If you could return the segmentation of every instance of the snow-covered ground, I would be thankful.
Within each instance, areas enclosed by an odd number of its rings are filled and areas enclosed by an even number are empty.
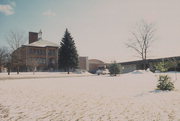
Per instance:
[[[49,78],[27,79],[0,80],[0,121],[46,121],[115,121],[180,121],[180,73],[177,74],[177,79],[175,82],[175,74],[173,73],[168,73],[172,78],[175,83],[176,90],[171,92],[167,91],[157,91],[155,90],[157,82],[158,74],[154,74],[150,72],[138,71],[130,73],[121,75],[116,77],[104,76],[95,76],[73,77]]]

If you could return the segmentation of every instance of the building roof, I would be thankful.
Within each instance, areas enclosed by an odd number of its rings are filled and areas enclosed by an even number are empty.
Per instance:
[[[42,39],[41,39],[37,41],[29,44],[24,45],[24,46],[28,46],[41,47],[48,47],[46,46],[55,47],[59,47],[59,45],[55,43],[50,42]]]
[[[167,61],[175,59],[176,60],[180,60],[180,56],[176,56],[172,57],[168,57],[162,58],[152,59],[148,59],[145,61],[150,62],[154,63],[152,62],[158,62]],[[136,61],[122,62],[118,64],[125,65],[135,64],[139,64],[143,63],[143,60],[136,60]]]
[[[88,60],[90,64],[104,64],[104,62],[100,60],[96,59],[91,59],[89,60]]]

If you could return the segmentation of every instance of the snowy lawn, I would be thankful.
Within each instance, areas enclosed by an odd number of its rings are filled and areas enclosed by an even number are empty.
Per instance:
[[[175,82],[176,90],[171,92],[167,91],[164,92],[155,90],[157,83],[157,79],[159,74],[155,74],[148,72],[138,71],[133,73],[123,74],[117,77],[103,76],[96,76],[74,77],[49,78],[29,79],[0,80],[0,121],[46,121],[116,121],[180,121],[180,73],[177,74],[177,81]],[[174,80],[175,74],[173,73],[168,73]]]

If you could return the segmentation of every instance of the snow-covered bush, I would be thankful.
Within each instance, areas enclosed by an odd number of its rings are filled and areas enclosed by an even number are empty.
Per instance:
[[[171,82],[171,78],[167,75],[160,75],[159,78],[158,82],[159,82],[157,86],[158,89],[161,90],[169,90],[170,91],[174,89],[174,85],[172,81]]]

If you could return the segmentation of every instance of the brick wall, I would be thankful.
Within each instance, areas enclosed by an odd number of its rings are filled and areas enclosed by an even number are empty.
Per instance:
[[[29,32],[29,44],[34,42],[37,41],[38,41],[38,33],[34,32]]]

